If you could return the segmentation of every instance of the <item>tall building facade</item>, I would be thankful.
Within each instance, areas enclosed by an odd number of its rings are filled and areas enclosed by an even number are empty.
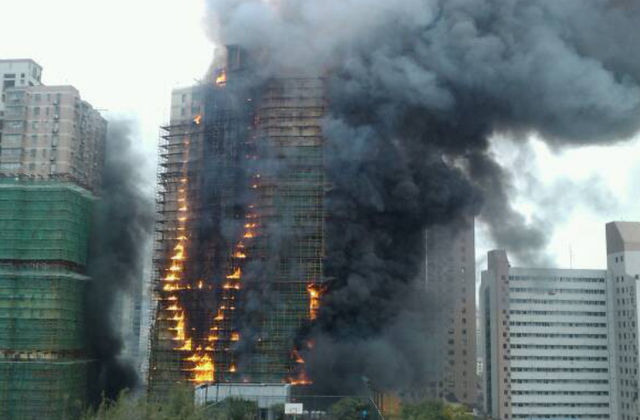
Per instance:
[[[0,418],[10,420],[45,418],[55,420],[68,418],[81,412],[87,400],[90,381],[95,379],[95,365],[85,342],[84,307],[85,291],[90,279],[87,275],[87,260],[96,187],[100,179],[107,123],[89,104],[81,100],[77,90],[68,86],[39,86],[41,68],[30,60],[1,60],[0,67],[5,81],[14,79],[16,83],[3,84],[3,130],[0,145]]]
[[[3,128],[3,122],[6,103],[6,97],[5,90],[11,89],[17,87],[25,88],[26,87],[36,86],[41,85],[42,67],[34,61],[30,59],[0,59],[0,145],[1,143]]]
[[[640,288],[638,284],[640,280],[640,222],[613,222],[606,225],[607,265],[608,269],[612,310],[611,315],[615,341],[612,345],[611,354],[615,356],[616,368],[612,377],[617,385],[619,420],[636,420],[640,418],[640,407],[638,402],[639,386],[639,356],[638,351],[640,336],[638,314],[639,316]]]
[[[612,353],[613,331],[609,316],[611,299],[605,270],[546,269],[511,267],[505,251],[491,251],[488,256],[488,270],[482,273],[482,284],[480,292],[482,340],[484,359],[483,391],[485,408],[494,419],[618,419],[615,385],[615,357]]]
[[[82,100],[78,91],[71,86],[32,86],[28,87],[14,87],[5,89],[4,127],[0,147],[0,173],[5,175],[32,176],[43,178],[66,178],[84,185],[91,190],[96,188],[102,168],[106,138],[107,122],[90,104]]]
[[[225,64],[214,73],[211,83],[173,91],[171,120],[161,141],[158,198],[159,223],[155,260],[155,286],[156,310],[152,322],[149,388],[152,393],[161,394],[174,382],[181,380],[196,383],[245,381],[306,383],[301,367],[304,362],[296,350],[296,338],[302,327],[315,317],[322,294],[324,246],[324,192],[323,141],[320,124],[325,108],[323,79],[315,77],[286,77],[253,84],[251,60],[237,48],[229,47]]]
[[[0,59],[0,119],[4,110],[5,97],[4,90],[18,87],[24,88],[41,85],[42,67],[34,61],[30,59]]]
[[[476,356],[475,249],[474,220],[470,218],[465,220],[459,220],[444,226],[434,226],[427,231],[427,290],[430,296],[438,297],[434,302],[437,307],[431,327],[433,340],[437,341],[436,351],[440,353],[435,359],[433,377],[428,393],[433,397],[473,405],[477,403],[477,361]]]

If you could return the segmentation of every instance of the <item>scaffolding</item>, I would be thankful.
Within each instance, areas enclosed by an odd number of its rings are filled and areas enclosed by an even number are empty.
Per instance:
[[[0,333],[0,359],[14,356],[28,358],[33,356],[30,352],[47,357],[58,357],[62,354],[81,351],[85,348],[84,338],[83,295],[88,278],[70,271],[63,267],[46,267],[41,265],[32,267],[8,266],[0,266]]]
[[[82,187],[66,181],[39,180],[26,178],[0,178],[0,418],[9,420],[60,419],[78,412],[86,402],[89,368],[93,363],[88,357],[86,350],[83,307],[85,290],[89,279],[84,276],[94,200],[94,196]]]
[[[64,262],[82,266],[86,264],[93,200],[93,196],[87,191],[73,184],[30,180],[18,180],[11,178],[0,178],[0,260],[17,262],[21,261]]]
[[[278,265],[270,281],[273,306],[263,321],[261,338],[247,368],[253,381],[289,381],[293,383],[306,383],[301,365],[303,361],[294,349],[295,341],[302,327],[315,317],[320,293],[324,287],[324,198],[325,188],[324,153],[321,120],[325,113],[324,81],[320,78],[285,78],[273,80],[266,84],[257,107],[256,142],[261,144],[259,159],[276,163],[278,170],[263,174],[257,184],[259,224],[264,234],[257,239],[255,254],[265,256],[269,260],[278,260]],[[273,234],[281,235],[283,239],[275,248],[272,239]]]
[[[84,410],[88,395],[88,387],[89,379],[95,370],[95,364],[88,360],[64,361],[6,361],[0,360],[0,418],[8,420],[25,420],[58,419],[62,420],[77,417]]]
[[[324,285],[324,154],[321,120],[326,113],[324,83],[322,78],[287,78],[270,80],[258,87],[245,83],[250,76],[238,59],[228,61],[237,65],[222,71],[224,82],[217,85],[194,87],[202,101],[199,105],[204,112],[192,119],[176,118],[163,129],[159,148],[158,211],[155,260],[155,302],[150,343],[149,391],[156,398],[162,398],[173,382],[188,381],[195,383],[248,381],[305,383],[301,358],[294,348],[301,328],[316,317]],[[270,295],[270,302],[254,325],[253,335],[242,337],[247,320],[247,295]]]

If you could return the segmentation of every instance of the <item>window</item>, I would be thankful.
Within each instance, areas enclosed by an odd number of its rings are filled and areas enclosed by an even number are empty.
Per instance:
[[[35,93],[34,98],[36,102],[40,102],[41,100],[42,95],[40,94],[36,94]]]
[[[11,157],[16,158],[20,157],[21,153],[21,149],[19,148],[3,148],[1,152],[2,156],[7,157]]]
[[[30,163],[29,166],[29,170],[33,171],[34,169],[35,171],[35,163]]]
[[[4,163],[0,164],[0,170],[4,170],[9,171],[19,170],[21,167],[21,163]]]
[[[36,130],[39,129],[39,122],[35,121],[33,121],[32,124],[32,129]]]
[[[30,152],[30,156],[35,158],[37,153],[37,150],[35,149],[31,149]]]
[[[33,110],[34,114],[34,116],[40,116],[40,109],[39,107],[35,107]]]

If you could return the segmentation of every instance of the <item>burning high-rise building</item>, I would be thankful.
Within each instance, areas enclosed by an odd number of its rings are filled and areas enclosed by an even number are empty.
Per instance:
[[[173,91],[171,120],[161,141],[158,199],[159,214],[155,263],[157,308],[152,328],[149,388],[152,393],[161,393],[175,381],[188,381],[195,383],[237,381],[306,382],[302,360],[296,348],[306,343],[295,342],[300,332],[317,314],[323,288],[324,226],[323,202],[325,189],[322,136],[320,122],[325,112],[323,79],[316,77],[286,77],[259,81],[248,60],[238,48],[229,47],[225,64],[203,85]]]

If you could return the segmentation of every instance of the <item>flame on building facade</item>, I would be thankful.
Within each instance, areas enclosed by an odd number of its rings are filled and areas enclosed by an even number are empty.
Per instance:
[[[293,345],[301,327],[317,318],[324,286],[324,154],[320,122],[325,113],[324,81],[320,78],[286,78],[270,80],[258,86],[246,87],[251,67],[239,49],[230,47],[226,64],[208,84],[174,92],[171,124],[165,127],[161,142],[158,200],[158,223],[155,259],[157,307],[153,318],[149,383],[151,393],[160,394],[176,382],[202,383],[251,381],[308,384],[303,359]],[[261,308],[248,320],[248,313],[255,304]]]

